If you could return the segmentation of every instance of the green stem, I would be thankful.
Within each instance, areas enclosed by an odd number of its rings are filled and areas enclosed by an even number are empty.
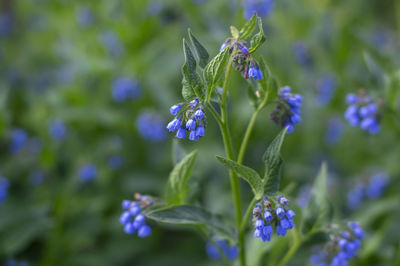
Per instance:
[[[292,245],[291,243],[291,247],[289,250],[280,262],[278,266],[282,266],[289,262],[290,260],[297,251],[302,241],[300,238],[299,234],[296,229],[297,228],[293,228],[293,236],[294,240]]]
[[[222,89],[223,90],[221,102],[221,121],[219,121],[219,124],[223,139],[226,154],[227,158],[231,160],[235,160],[234,158],[233,147],[229,130],[228,122],[227,107],[227,89],[229,77],[231,69],[232,61],[232,56],[230,56],[225,72],[225,77]],[[241,225],[242,217],[242,211],[240,195],[239,182],[238,178],[234,172],[231,169],[229,172],[230,176],[230,180],[236,215],[237,230],[239,230]],[[240,261],[240,265],[245,266],[246,264],[244,235],[239,233],[238,238],[239,253]]]

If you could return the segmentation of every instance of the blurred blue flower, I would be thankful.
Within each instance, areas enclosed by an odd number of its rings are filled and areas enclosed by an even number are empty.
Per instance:
[[[11,138],[10,149],[11,153],[17,153],[23,149],[27,143],[28,139],[28,135],[25,130],[21,129],[14,129],[11,134]]]
[[[29,181],[32,185],[37,186],[41,185],[43,182],[44,178],[44,174],[43,172],[39,170],[34,170],[36,171],[32,171],[29,176]]]
[[[8,259],[6,262],[5,266],[29,266],[30,264],[24,261],[17,261],[13,259]]]
[[[110,30],[109,30],[102,32],[100,35],[100,39],[106,47],[109,54],[113,57],[121,57],[124,52],[124,47],[116,33]]]
[[[215,241],[216,246],[217,244],[218,248],[212,243],[210,242],[206,243],[206,253],[209,258],[214,260],[218,260],[221,259],[220,253],[219,253],[218,249],[219,248],[223,251],[225,256],[231,261],[233,261],[238,255],[238,247],[236,246],[229,247],[226,241],[224,240],[219,240]]]
[[[335,145],[340,139],[342,135],[342,122],[340,119],[336,118],[332,118],[328,120],[326,132],[325,137],[325,143],[328,145]]]
[[[351,209],[355,209],[359,208],[362,204],[363,199],[364,195],[364,185],[362,184],[357,184],[353,189],[349,191],[347,198],[347,201],[348,205]]]
[[[311,185],[307,184],[301,186],[298,192],[296,201],[299,206],[303,208],[306,207],[311,196]]]
[[[1,14],[0,15],[0,37],[5,37],[9,35],[12,32],[15,25],[14,17],[9,13],[3,13]]]
[[[113,169],[117,169],[121,168],[121,165],[122,167],[124,161],[122,156],[118,155],[113,155],[108,158],[108,165]]]
[[[97,167],[91,164],[86,164],[88,165],[83,165],[79,170],[78,174],[81,181],[88,182],[93,180],[97,175]]]
[[[165,121],[161,116],[154,112],[150,111],[144,111],[142,112],[141,112],[136,121],[136,127],[138,131],[142,138],[147,140],[154,141],[160,141],[165,140],[167,136],[167,132],[165,128]]]
[[[293,44],[293,51],[296,59],[299,64],[307,67],[311,67],[312,65],[312,60],[308,47],[305,42],[299,41]]]
[[[337,84],[335,79],[333,75],[328,75],[316,81],[317,97],[317,102],[320,106],[324,106],[330,103],[331,100],[334,94],[335,89]]]
[[[0,177],[0,205],[8,196],[9,181],[5,178],[1,176]]]
[[[76,19],[78,23],[81,27],[88,27],[92,26],[94,22],[94,18],[91,10],[87,7],[81,7],[76,10]]]
[[[381,196],[386,188],[388,184],[389,180],[389,176],[385,173],[380,173],[373,175],[370,179],[368,184],[366,187],[365,192],[366,196],[370,199],[375,199]]]
[[[59,119],[54,119],[56,120],[52,120],[49,125],[49,132],[51,136],[54,140],[60,141],[66,138],[67,134],[67,129],[63,121]]]
[[[276,3],[272,0],[243,0],[244,15],[246,19],[250,19],[253,15],[256,12],[258,16],[263,17],[268,16],[273,9]]]
[[[154,0],[149,2],[147,8],[147,12],[151,15],[155,16],[160,14],[164,8],[164,4],[163,3],[159,1]]]
[[[111,90],[112,90],[112,96],[115,102],[121,103],[127,100],[128,99],[134,99],[140,96],[141,92],[141,89],[140,89],[137,81],[132,78],[122,76],[124,77],[119,77],[114,80]]]

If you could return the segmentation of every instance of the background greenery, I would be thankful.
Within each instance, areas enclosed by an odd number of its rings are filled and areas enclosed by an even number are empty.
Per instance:
[[[129,199],[137,192],[161,197],[170,171],[174,163],[173,151],[178,147],[188,152],[196,148],[199,152],[191,183],[191,201],[230,219],[234,216],[227,173],[214,157],[224,153],[217,125],[209,113],[206,136],[198,142],[176,141],[171,137],[156,142],[146,139],[138,132],[136,119],[143,111],[150,110],[161,115],[166,122],[172,118],[168,113],[169,106],[181,101],[182,39],[190,28],[213,57],[229,33],[229,25],[241,26],[244,22],[242,3],[238,1],[131,1],[3,0],[0,31],[0,174],[10,181],[9,196],[0,206],[0,265],[12,258],[38,265],[220,265],[207,258],[205,251],[206,240],[189,228],[182,230],[172,226],[165,228],[152,223],[153,235],[145,240],[124,234],[119,223],[121,199]],[[329,172],[329,195],[335,209],[335,219],[359,220],[367,233],[360,256],[353,260],[354,265],[399,265],[400,261],[399,155],[400,124],[398,98],[400,72],[400,2],[393,0],[367,0],[337,1],[305,0],[298,1],[278,0],[269,16],[263,18],[267,41],[257,53],[264,56],[281,85],[291,85],[293,92],[303,94],[302,121],[291,135],[286,137],[281,154],[285,160],[281,189],[287,192],[294,205],[301,191],[313,182],[322,161],[327,161]],[[382,131],[373,137],[358,128],[350,127],[343,117],[346,108],[345,95],[361,88],[386,103],[382,117]],[[368,175],[375,169],[389,173],[391,184],[380,199],[366,202],[357,210],[350,211],[346,204],[347,193],[360,176]],[[235,71],[232,78],[230,113],[233,138],[237,150],[252,110],[247,100],[246,81]],[[256,169],[262,168],[261,156],[280,128],[269,120],[270,105],[258,118],[245,159],[244,164]],[[289,250],[292,240],[290,236],[268,243],[255,240],[249,231],[248,240],[251,266],[260,258],[263,264],[274,265]],[[118,76],[128,76],[138,80],[142,92],[140,97],[120,103],[113,101],[111,94],[112,83]],[[24,128],[33,144],[39,141],[41,148],[29,147],[15,155],[9,152],[11,133],[14,128]],[[324,106],[318,104],[317,80],[332,74],[337,85],[330,102]],[[54,141],[48,133],[49,121],[60,118],[68,128],[67,138],[62,141]],[[96,179],[89,183],[79,182],[78,169],[88,163],[94,164],[99,171]],[[336,118],[341,126],[340,139],[332,145],[325,141],[328,125],[331,118]],[[291,261],[290,265],[304,265],[312,251],[313,243],[304,243]],[[303,64],[296,59],[294,44],[305,43],[311,63]],[[93,23],[85,26],[78,22],[81,8],[88,8],[93,16]],[[107,162],[109,155],[123,155],[124,163],[120,169],[112,169]],[[35,186],[28,179],[34,170],[45,172],[44,182]],[[109,51],[103,40],[108,31],[116,35],[115,51]],[[241,182],[244,203],[251,201],[251,190],[245,182]],[[11,16],[11,27],[4,23],[6,14]]]

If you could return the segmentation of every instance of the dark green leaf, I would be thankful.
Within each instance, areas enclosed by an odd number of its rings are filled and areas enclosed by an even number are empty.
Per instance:
[[[202,82],[196,70],[196,61],[190,48],[189,44],[183,39],[183,46],[185,58],[185,62],[182,68],[183,78],[182,84],[183,86],[182,91],[182,95],[185,100],[190,100],[188,97],[195,95],[203,99],[202,86]]]
[[[327,168],[326,163],[323,163],[319,172],[314,182],[311,193],[311,196],[307,205],[304,211],[302,230],[304,234],[309,231],[313,228],[317,226],[322,225],[327,222],[330,216],[331,212],[330,204],[328,198],[327,175]]]
[[[208,102],[214,89],[222,75],[225,68],[226,62],[229,57],[228,48],[226,48],[214,57],[207,65],[204,70],[204,78],[206,82],[207,86],[207,100]]]
[[[263,27],[262,28],[262,23],[261,18],[258,22],[259,32],[252,37],[250,44],[251,44],[251,48],[249,50],[250,53],[252,53],[254,52],[265,42],[266,38],[264,34]]]
[[[254,170],[248,167],[239,164],[231,160],[218,156],[216,156],[219,161],[226,167],[233,171],[239,176],[241,177],[249,183],[252,189],[255,196],[255,198],[259,199],[263,196],[264,192],[264,186],[261,178],[258,173]]]
[[[238,39],[239,37],[239,32],[237,28],[233,26],[230,26],[230,28],[231,34],[233,38]]]
[[[197,55],[199,59],[199,65],[202,69],[203,68],[207,65],[209,57],[209,55],[207,51],[204,47],[197,39],[193,34],[189,28],[188,32],[193,45],[196,51]]]
[[[175,206],[157,210],[150,212],[146,214],[147,217],[157,222],[169,224],[182,225],[203,226],[207,228],[212,234],[216,234],[221,235],[225,238],[232,240],[234,234],[232,229],[224,223],[222,219],[218,216],[214,215],[203,209],[195,206],[184,205],[180,206]]]
[[[265,185],[265,193],[272,194],[278,192],[280,183],[280,172],[283,161],[280,155],[280,152],[287,128],[284,128],[268,147],[263,157],[263,160],[265,164],[265,171],[263,180]]]
[[[252,32],[253,32],[256,25],[257,19],[257,15],[255,12],[254,14],[245,24],[240,31],[239,36],[240,39],[245,39],[250,36]],[[261,19],[260,20],[261,22]]]
[[[179,204],[183,204],[186,198],[188,190],[187,183],[191,175],[192,169],[194,165],[197,156],[197,152],[196,150],[184,157],[174,168],[170,174],[167,185],[166,190],[166,200],[169,205]]]

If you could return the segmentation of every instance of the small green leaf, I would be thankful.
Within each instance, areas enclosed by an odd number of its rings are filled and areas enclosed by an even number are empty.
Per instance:
[[[250,53],[252,53],[254,52],[265,42],[266,38],[264,34],[261,18],[258,22],[259,32],[252,37],[250,44],[251,44],[251,48],[249,50]]]
[[[234,230],[228,226],[224,222],[220,217],[210,213],[204,209],[194,206],[184,205],[179,206],[175,206],[157,210],[152,211],[146,214],[148,218],[157,222],[169,224],[182,225],[188,225],[206,227],[212,235],[220,235],[229,240],[234,241]]]
[[[197,55],[199,59],[199,66],[202,68],[204,68],[207,64],[209,57],[209,55],[207,51],[204,47],[197,39],[193,34],[189,28],[188,31],[188,32],[193,45],[196,51]]]
[[[265,185],[265,193],[272,194],[278,192],[280,183],[280,172],[283,161],[280,155],[280,152],[287,128],[284,128],[268,147],[263,157],[263,160],[265,164],[265,172],[263,181]]]
[[[253,32],[256,25],[257,19],[257,15],[255,12],[254,14],[245,24],[240,31],[239,36],[240,39],[245,39],[250,36],[252,32]]]
[[[248,167],[239,164],[231,160],[218,156],[216,156],[219,161],[226,167],[233,171],[239,176],[241,177],[249,183],[252,189],[256,199],[260,199],[263,196],[264,192],[264,188],[262,180],[258,173],[254,170]]]
[[[197,150],[196,150],[184,157],[173,169],[170,174],[167,185],[166,190],[166,200],[168,205],[172,205],[177,204],[175,205],[183,204],[186,198],[188,190],[187,183],[191,175],[192,169],[194,165],[197,155]]]
[[[189,44],[188,44],[184,38],[183,42],[183,46],[185,58],[185,62],[182,68],[183,77],[182,84],[183,85],[182,92],[182,96],[187,100],[191,100],[187,98],[193,95],[195,95],[203,99],[202,86],[202,82],[196,70],[196,61],[190,48]]]
[[[309,231],[313,228],[317,226],[322,225],[328,221],[331,213],[331,209],[330,204],[328,198],[327,175],[327,168],[326,163],[323,163],[319,172],[314,182],[311,193],[311,196],[307,205],[304,211],[302,228],[303,234]]]
[[[230,28],[231,34],[233,38],[238,39],[239,37],[239,31],[236,27],[232,26],[230,26]]]
[[[375,82],[376,82],[380,85],[382,85],[384,81],[384,71],[381,67],[373,58],[368,52],[364,51],[363,54],[364,60],[369,70],[373,77]]]
[[[208,63],[204,69],[204,78],[206,82],[207,86],[207,100],[208,102],[214,89],[221,77],[225,68],[229,53],[229,49],[225,48],[224,50],[219,53]]]

